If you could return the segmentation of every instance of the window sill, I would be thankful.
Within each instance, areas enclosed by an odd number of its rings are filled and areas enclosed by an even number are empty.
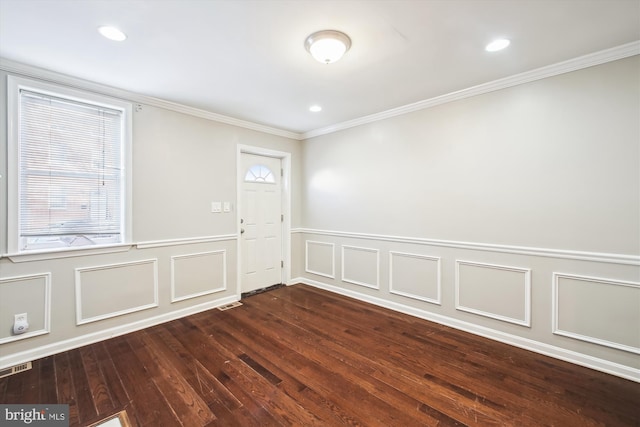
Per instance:
[[[85,256],[129,251],[133,244],[131,243],[123,244],[85,248],[62,249],[43,251],[36,251],[21,253],[11,253],[2,255],[3,258],[8,258],[15,263],[36,261]]]

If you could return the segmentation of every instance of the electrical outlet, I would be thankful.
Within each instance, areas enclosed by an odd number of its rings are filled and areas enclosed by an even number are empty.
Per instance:
[[[28,331],[29,327],[27,316],[27,313],[24,313],[20,314],[15,314],[14,317],[13,333],[16,335],[22,334]]]

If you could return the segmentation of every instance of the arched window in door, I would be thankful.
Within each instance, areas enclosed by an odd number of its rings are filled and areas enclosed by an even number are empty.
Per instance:
[[[275,184],[275,176],[271,170],[271,169],[264,165],[257,164],[250,167],[245,175],[244,182],[270,183]]]

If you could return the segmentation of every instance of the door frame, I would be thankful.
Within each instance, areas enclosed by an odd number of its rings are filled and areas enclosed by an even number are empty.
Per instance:
[[[244,177],[241,162],[242,158],[242,154],[251,154],[280,159],[283,172],[281,179],[282,184],[281,211],[284,216],[284,220],[281,224],[282,228],[282,259],[284,263],[281,280],[287,286],[291,278],[291,153],[253,146],[238,144],[236,158],[237,162],[236,193],[236,238],[237,242],[236,253],[237,253],[236,294],[239,300],[241,298],[242,266],[241,234],[240,232],[241,226],[240,222],[242,209],[242,185],[244,181]]]

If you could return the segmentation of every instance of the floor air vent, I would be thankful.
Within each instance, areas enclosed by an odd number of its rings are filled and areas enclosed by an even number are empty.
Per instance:
[[[22,364],[0,370],[0,378],[6,377],[23,371],[29,370],[33,367],[31,362],[27,362]]]
[[[240,302],[234,302],[232,303],[218,307],[216,308],[221,311],[225,311],[242,305],[242,303]]]

